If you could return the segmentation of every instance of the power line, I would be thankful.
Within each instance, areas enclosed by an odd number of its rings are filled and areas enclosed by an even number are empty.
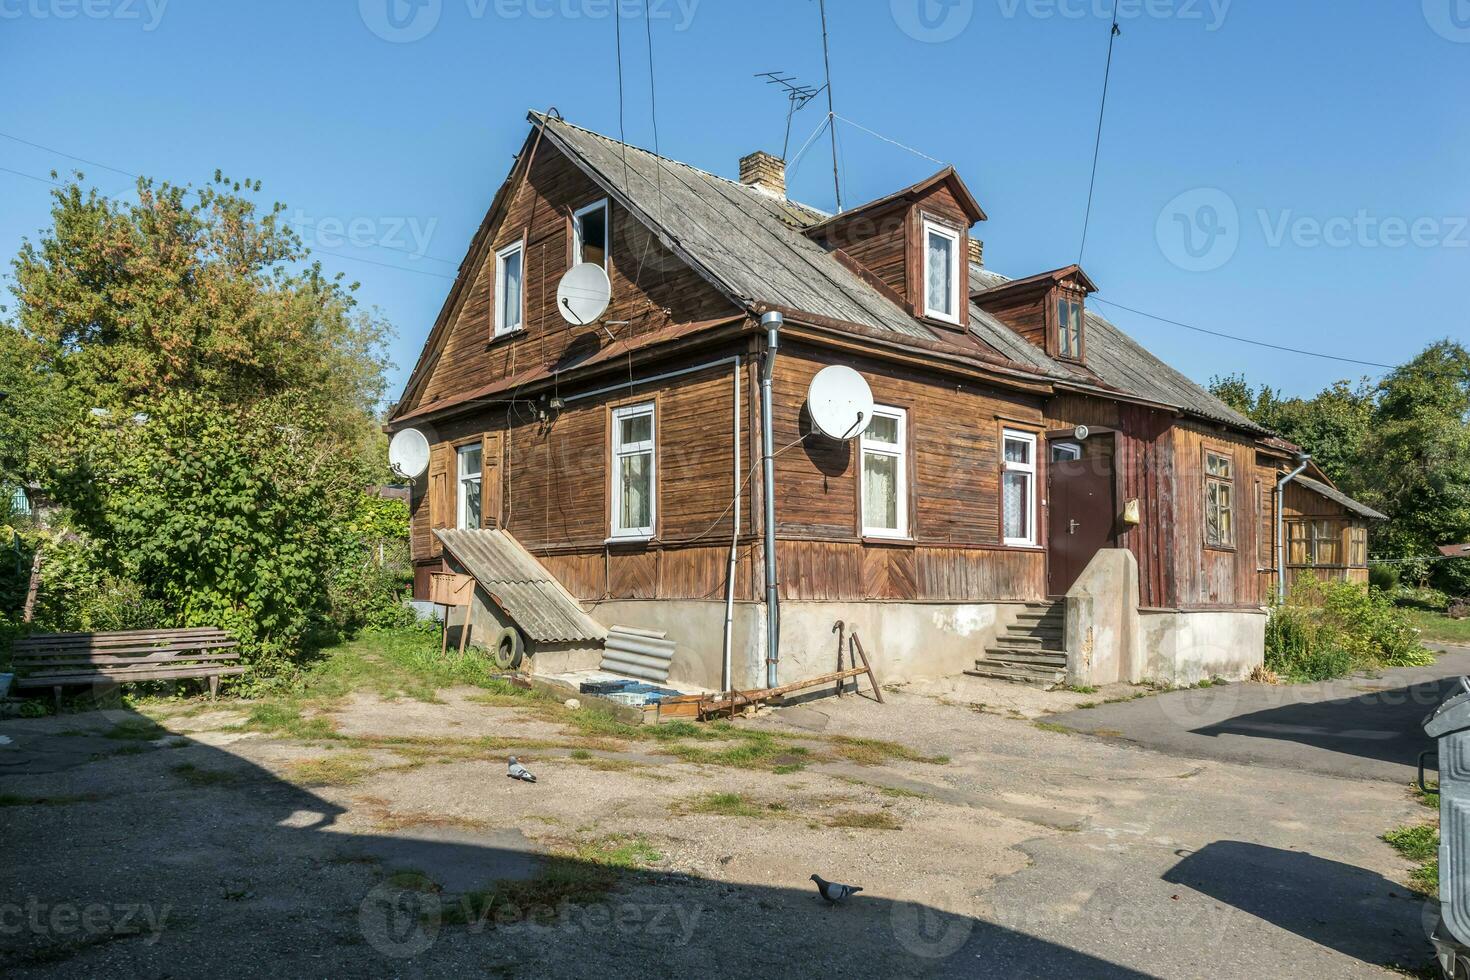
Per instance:
[[[855,127],[873,136],[941,166],[947,165],[944,161],[859,124],[845,116],[834,114],[835,118]]]
[[[1269,349],[1364,366],[1393,369],[1396,365],[1351,358],[1315,351],[1275,344],[1208,329],[1149,313],[1095,296],[1094,301],[1150,319],[1203,334]]]
[[[1100,105],[1088,196],[1079,251],[1078,265],[1081,265],[1085,248],[1095,187],[1106,103],[1110,77],[1111,64],[1115,40],[1121,33],[1118,22],[1118,12],[1119,0],[1114,0],[1114,5],[1104,80]]]

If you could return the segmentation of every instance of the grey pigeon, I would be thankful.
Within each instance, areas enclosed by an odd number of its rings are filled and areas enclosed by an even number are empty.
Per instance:
[[[536,776],[520,764],[516,757],[510,757],[508,761],[508,770],[507,774],[509,778],[532,783],[536,783]]]
[[[820,896],[830,904],[837,904],[850,896],[863,890],[861,887],[853,886],[827,881],[814,874],[810,876],[810,880],[816,883]]]

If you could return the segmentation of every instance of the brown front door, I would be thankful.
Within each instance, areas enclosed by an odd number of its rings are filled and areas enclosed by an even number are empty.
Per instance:
[[[1097,454],[1078,459],[1051,459],[1048,468],[1049,533],[1048,593],[1053,596],[1065,595],[1098,550],[1110,545],[1113,537],[1115,516],[1114,481],[1111,455]]]

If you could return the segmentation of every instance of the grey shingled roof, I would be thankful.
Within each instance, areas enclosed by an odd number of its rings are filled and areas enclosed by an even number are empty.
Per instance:
[[[1268,431],[1228,406],[1209,392],[1158,358],[1105,318],[1087,309],[1086,367],[1107,386],[1159,403],[1176,407],[1185,412],[1259,433]],[[1088,381],[1084,374],[1048,357],[1038,348],[990,316],[977,330],[972,304],[972,331],[1009,357],[1019,358],[1020,348],[1031,348],[1052,368],[1079,380]],[[1010,281],[1003,275],[972,265],[970,271],[971,292],[996,288]]]
[[[1369,519],[1380,520],[1388,520],[1387,516],[1359,502],[1327,484],[1304,476],[1295,476],[1294,481],[1314,492],[1345,507],[1351,511]]]
[[[532,112],[532,122],[628,207],[641,214],[714,283],[739,300],[767,303],[929,341],[939,335],[836,260],[801,230],[829,217],[822,212],[617,141],[558,119]],[[1049,379],[1103,387],[1257,433],[1266,431],[1154,356],[1105,319],[1088,311],[1087,366],[1092,375],[1056,360],[972,303],[970,332],[1019,366]],[[971,292],[997,287],[1010,280],[989,270],[970,265]]]
[[[800,230],[825,218],[826,214],[602,136],[555,118],[533,113],[531,119],[544,125],[543,131],[595,174],[598,180],[671,237],[675,244],[730,293],[743,300],[762,302],[914,337],[934,339],[936,334],[850,271]]]
[[[530,639],[543,642],[601,642],[606,636],[605,629],[586,615],[578,601],[507,531],[490,529],[439,530],[435,532],[451,558],[462,567]]]

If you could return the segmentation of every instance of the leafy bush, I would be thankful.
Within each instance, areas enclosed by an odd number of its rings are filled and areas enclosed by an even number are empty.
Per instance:
[[[1294,589],[1287,604],[1273,608],[1266,629],[1266,667],[1278,674],[1299,681],[1323,680],[1347,674],[1356,669],[1424,665],[1434,660],[1418,641],[1418,633],[1402,610],[1396,608],[1386,592],[1349,582],[1325,582],[1303,578]]]
[[[1371,565],[1369,569],[1369,584],[1373,587],[1392,594],[1396,592],[1400,586],[1401,574],[1397,566],[1382,563]]]

